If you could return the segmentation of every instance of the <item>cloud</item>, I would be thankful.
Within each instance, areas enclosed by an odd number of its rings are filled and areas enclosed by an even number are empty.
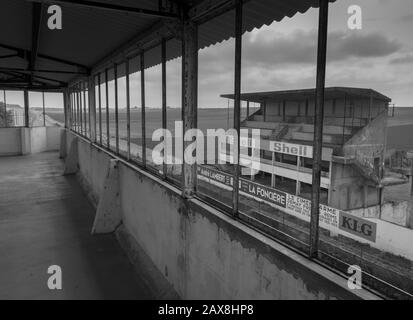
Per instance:
[[[395,58],[390,61],[390,64],[408,64],[413,63],[413,54],[404,54],[406,55]]]
[[[267,33],[259,34],[254,36],[250,34],[245,35],[243,39],[243,46],[242,59],[244,66],[252,66],[265,68],[282,65],[306,65],[310,64],[315,65],[316,61],[317,47],[317,34],[316,30],[297,30],[289,34],[274,33],[272,36]],[[396,41],[392,40],[381,34],[377,33],[370,33],[366,34],[356,33],[348,33],[341,31],[329,32],[328,41],[328,62],[343,61],[352,58],[375,58],[388,56],[400,50],[402,45]],[[216,72],[221,71],[228,71],[233,66],[234,52],[234,45],[233,41],[228,41],[207,49],[201,53],[202,64],[199,65],[206,71]]]

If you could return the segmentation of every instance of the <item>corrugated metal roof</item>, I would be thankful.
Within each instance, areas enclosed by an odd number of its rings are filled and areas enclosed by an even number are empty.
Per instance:
[[[274,101],[281,101],[285,100],[294,101],[309,99],[314,99],[316,90],[313,88],[311,89],[285,90],[281,91],[260,92],[244,93],[241,94],[241,100],[253,102]],[[325,89],[325,99],[329,99],[340,98],[344,99],[345,95],[349,97],[355,98],[370,99],[370,97],[387,102],[391,102],[390,98],[372,89],[345,87],[329,87]],[[225,98],[234,99],[234,94],[222,94],[221,97]]]
[[[135,14],[69,5],[61,5],[63,14],[63,30],[49,30],[46,25],[47,13],[44,11],[40,34],[39,47],[38,53],[74,62],[92,68],[105,57],[161,21],[160,18],[149,16],[139,16]],[[31,50],[32,2],[24,0],[1,0],[0,5],[0,43],[27,50]],[[318,0],[249,0],[244,5],[244,32],[270,24],[274,21],[279,21],[286,17],[291,17],[298,12],[303,13],[311,7],[318,7]],[[233,10],[199,25],[199,48],[203,48],[228,39],[234,36],[234,14]],[[158,1],[146,0],[120,0],[116,1],[102,0],[93,0],[97,2],[115,3],[121,5],[144,8],[153,10],[157,9]],[[53,69],[77,71],[77,68],[53,61],[38,57],[35,69]],[[0,59],[0,67],[27,68],[28,62],[20,58]],[[181,55],[181,45],[179,41],[174,40],[168,45],[167,58],[172,59]],[[49,74],[43,73],[43,77],[52,77],[66,82],[74,78],[73,74]],[[147,67],[160,63],[159,54],[145,58]],[[0,55],[8,54],[12,51],[0,47]],[[181,3],[198,3],[203,1],[194,1],[186,0]],[[132,72],[139,69],[138,65],[130,67]],[[121,55],[116,59],[120,61]]]

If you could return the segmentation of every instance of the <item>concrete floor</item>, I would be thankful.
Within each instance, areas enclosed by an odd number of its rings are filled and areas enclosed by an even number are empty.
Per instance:
[[[74,176],[62,176],[63,164],[55,151],[22,157],[0,157],[0,299],[147,299],[152,298],[144,281],[134,269],[113,235],[90,236],[94,215],[94,209],[83,193]],[[47,270],[50,265],[59,265],[62,270],[62,290],[49,290],[47,284],[48,277]]]

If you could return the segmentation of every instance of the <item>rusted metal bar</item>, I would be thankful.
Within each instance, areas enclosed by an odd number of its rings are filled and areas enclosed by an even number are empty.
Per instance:
[[[318,41],[317,62],[317,75],[316,84],[315,107],[314,143],[313,163],[312,182],[311,210],[310,231],[310,245],[309,256],[313,258],[317,257],[319,237],[319,212],[320,196],[321,174],[322,150],[324,111],[325,81],[327,41],[328,21],[328,0],[320,0],[319,19]]]
[[[46,120],[45,115],[46,117],[45,110],[45,95],[43,90],[42,93],[42,104],[43,120],[43,126],[46,126]]]
[[[25,127],[29,127],[29,103],[28,90],[24,90],[24,107],[25,123]]]
[[[98,95],[99,113],[99,142],[101,146],[102,144],[102,113],[101,96],[101,73],[98,73]]]
[[[129,59],[125,59],[125,67],[126,87],[126,101],[127,121],[127,160],[129,161],[131,157],[131,141],[130,120],[130,88],[129,67]]]
[[[97,141],[96,132],[96,107],[95,86],[95,78],[94,76],[90,76],[89,78],[88,76],[88,100],[89,120],[90,141],[95,142]]]
[[[161,44],[161,48],[162,70],[162,127],[165,131],[167,127],[167,105],[166,84],[166,41],[167,40],[163,39]],[[163,173],[163,177],[166,178],[167,168],[166,159],[167,161],[167,151],[168,149],[165,144],[170,142],[164,139],[163,170],[162,168]]]
[[[86,90],[87,84],[84,82],[82,82],[82,90],[83,102],[84,128],[84,134],[87,138],[89,136],[90,138],[90,128],[88,125],[88,121],[90,121],[90,119],[88,119],[88,114],[90,110],[89,107],[87,109]]]
[[[5,127],[9,126],[7,124],[7,109],[6,96],[6,92],[7,91],[3,90],[3,94],[4,108],[4,127]]]
[[[197,128],[197,103],[198,67],[198,36],[197,25],[192,21],[188,19],[185,19],[183,25],[183,32],[184,50],[183,54],[184,58],[183,81],[183,108],[182,112],[183,118],[183,133],[190,129]],[[187,164],[183,157],[182,171],[183,175],[182,190],[183,197],[190,198],[194,195],[196,188],[196,164]],[[187,146],[193,142],[189,141],[183,141],[184,149],[186,151]]]
[[[140,56],[141,79],[141,111],[142,133],[142,163],[145,168],[146,166],[146,125],[145,104],[145,71],[144,52],[142,52]]]
[[[119,154],[119,123],[118,104],[118,80],[117,73],[118,75],[117,69],[118,71],[118,66],[116,63],[114,66],[114,83],[115,107],[115,146],[116,144],[115,150],[116,154]]]
[[[110,149],[110,139],[109,120],[109,104],[108,85],[108,69],[105,69],[105,89],[106,107],[106,125],[107,143],[107,148]]]
[[[234,78],[234,117],[233,121],[235,130],[237,134],[234,143],[234,151],[233,155],[234,165],[234,174],[232,210],[234,218],[238,217],[239,191],[239,184],[240,166],[239,162],[240,158],[240,127],[241,105],[241,68],[242,46],[242,0],[237,0],[235,7],[235,55]]]
[[[79,129],[78,129],[80,134],[83,135],[83,120],[82,107],[81,90],[82,90],[81,83],[78,83],[77,97],[78,105],[79,123]]]

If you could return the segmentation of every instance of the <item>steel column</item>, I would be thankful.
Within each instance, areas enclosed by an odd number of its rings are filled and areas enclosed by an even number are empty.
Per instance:
[[[146,166],[146,126],[145,105],[145,71],[144,52],[142,52],[140,56],[141,79],[141,111],[142,133],[142,163],[145,168]]]
[[[131,143],[130,138],[131,140],[130,127],[130,89],[129,68],[129,60],[125,58],[125,67],[126,87],[126,100],[127,120],[127,160],[129,161],[131,157]]]
[[[183,32],[184,50],[183,54],[184,58],[183,83],[183,89],[184,93],[183,98],[183,137],[189,129],[197,128],[197,97],[198,75],[198,34],[197,25],[192,21],[185,19],[183,26]],[[182,193],[184,198],[190,198],[194,195],[196,188],[196,163],[191,165],[186,163],[184,157],[183,159],[182,171],[183,173]],[[183,141],[184,151],[191,142],[192,141]]]
[[[96,134],[96,107],[95,86],[95,78],[94,76],[90,76],[89,78],[88,76],[88,98],[89,120],[89,125],[90,139],[93,143],[97,141]]]
[[[45,115],[46,117],[45,110],[45,95],[43,90],[42,93],[42,102],[43,106],[42,110],[43,114],[43,126],[46,126],[46,120]]]
[[[106,107],[106,125],[107,143],[107,148],[110,149],[110,139],[109,120],[109,104],[108,85],[108,69],[105,69],[105,89]]]
[[[310,257],[315,258],[318,252],[319,230],[319,213],[320,195],[321,173],[323,128],[324,112],[325,75],[326,67],[326,54],[327,42],[328,20],[328,0],[320,0],[319,19],[318,44],[317,59],[317,74],[316,85],[315,108],[314,141],[313,168],[312,177],[311,215],[310,226],[310,248],[309,253]]]
[[[239,183],[240,167],[239,163],[240,157],[240,127],[241,105],[241,68],[242,46],[242,0],[237,0],[235,8],[235,55],[234,78],[234,118],[233,122],[236,133],[236,139],[234,142],[234,154],[233,158],[234,162],[234,172],[233,195],[233,216],[238,217],[239,191]]]
[[[24,90],[24,109],[25,123],[25,127],[29,127],[29,103],[28,90]]]
[[[162,127],[165,131],[167,127],[167,105],[166,84],[166,41],[167,40],[163,39],[161,44],[162,66]],[[168,148],[166,147],[166,143],[170,142],[168,141],[164,138],[163,169],[162,168],[163,173],[163,177],[166,178],[167,170],[167,166],[166,162],[167,156],[167,152]]]
[[[4,127],[7,127],[8,126],[7,121],[7,109],[6,96],[6,92],[7,91],[3,90],[3,94],[4,108]]]
[[[119,154],[119,125],[118,106],[118,85],[117,70],[118,66],[116,63],[114,66],[114,79],[115,107],[115,140],[116,148],[115,146],[116,154]]]
[[[98,73],[98,95],[99,113],[99,142],[101,146],[102,144],[102,113],[101,96],[101,73]]]

